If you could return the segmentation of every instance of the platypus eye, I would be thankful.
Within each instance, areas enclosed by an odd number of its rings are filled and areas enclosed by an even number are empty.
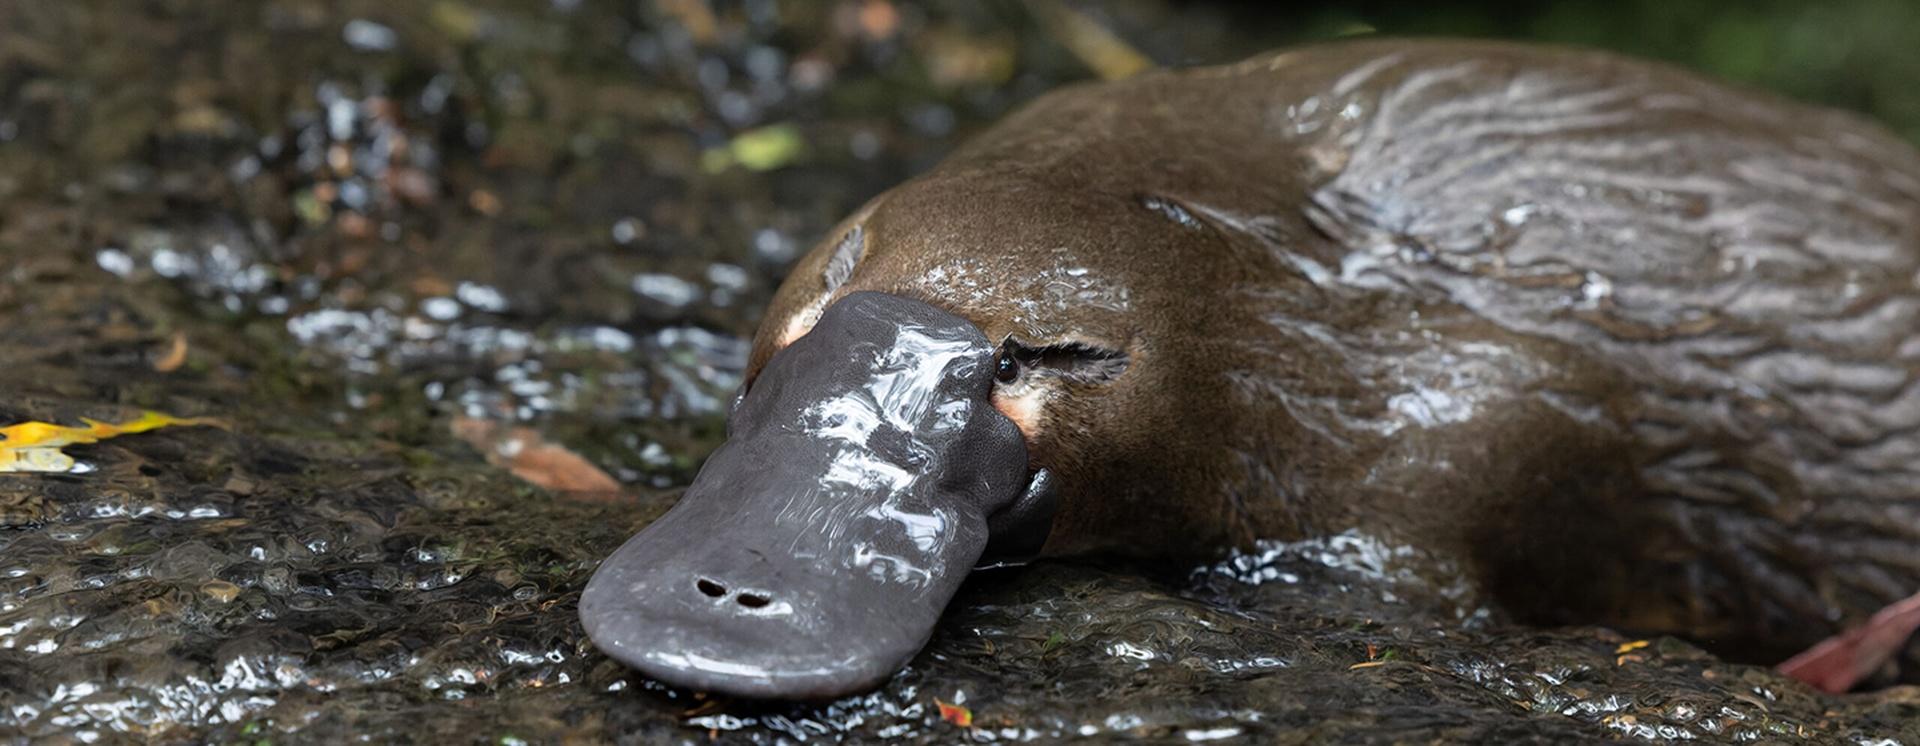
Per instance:
[[[1039,347],[1030,347],[1009,336],[1002,344],[996,358],[995,379],[1002,383],[1010,383],[1029,373],[1082,383],[1095,384],[1107,383],[1118,377],[1127,368],[1128,358],[1124,352],[1078,341],[1066,341]]]
[[[1018,377],[1020,369],[1019,363],[1015,358],[1010,342],[1009,345],[1003,345],[997,356],[996,362],[995,379],[1001,383],[1010,383]]]

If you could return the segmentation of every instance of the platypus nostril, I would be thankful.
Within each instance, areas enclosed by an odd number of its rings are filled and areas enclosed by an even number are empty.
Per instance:
[[[698,578],[695,584],[699,591],[710,597],[717,598],[724,596],[727,592],[727,588],[721,584],[706,578]]]
[[[742,606],[750,608],[759,608],[767,606],[771,600],[767,595],[749,592],[743,592],[738,595],[736,600]]]

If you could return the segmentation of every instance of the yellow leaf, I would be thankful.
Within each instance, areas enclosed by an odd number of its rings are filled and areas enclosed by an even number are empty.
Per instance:
[[[804,153],[805,143],[800,131],[791,124],[774,124],[740,133],[723,148],[710,149],[702,154],[702,168],[711,173],[716,173],[736,164],[746,169],[758,172],[778,169],[796,160]]]
[[[19,472],[62,473],[75,471],[78,465],[72,457],[60,451],[63,446],[91,443],[121,435],[134,434],[171,426],[201,426],[228,427],[223,421],[213,418],[181,418],[154,411],[144,411],[135,419],[119,423],[104,422],[82,417],[83,426],[77,427],[34,421],[0,427],[0,472]]]

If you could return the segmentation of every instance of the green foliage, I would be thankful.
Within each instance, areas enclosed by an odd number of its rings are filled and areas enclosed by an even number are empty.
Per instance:
[[[1290,28],[1309,37],[1328,38],[1353,27],[1370,27],[1383,34],[1498,37],[1592,46],[1670,61],[1718,76],[1774,90],[1795,98],[1855,110],[1872,116],[1913,140],[1920,141],[1920,54],[1920,3],[1909,0],[1843,0],[1832,2],[1802,2],[1798,0],[1741,0],[1702,2],[1666,0],[1565,0],[1533,4],[1478,0],[1438,5],[1362,1],[1291,7],[1284,14],[1302,16]]]

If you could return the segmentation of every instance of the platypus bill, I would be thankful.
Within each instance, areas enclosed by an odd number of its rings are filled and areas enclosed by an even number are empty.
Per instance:
[[[1484,42],[1366,40],[1294,50],[1233,64],[1057,90],[1009,117],[929,173],[871,200],[796,266],[762,324],[727,437],[676,506],[605,560],[580,601],[585,630],[606,654],[670,684],[743,696],[820,699],[871,688],[908,663],[972,568],[1083,551],[1194,558],[1264,538],[1287,539],[1357,530],[1424,550],[1465,574],[1482,597],[1529,621],[1600,623],[1779,651],[1808,643],[1920,587],[1920,153],[1873,124],[1606,53]]]

